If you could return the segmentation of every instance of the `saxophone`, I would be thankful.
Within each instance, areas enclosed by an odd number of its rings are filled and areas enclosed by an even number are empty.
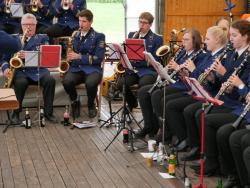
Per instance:
[[[10,88],[13,82],[13,80],[15,73],[16,69],[21,68],[23,66],[23,62],[21,58],[18,57],[18,53],[16,53],[10,60],[9,65],[10,63],[10,69],[8,73],[8,77],[5,80],[4,84],[4,88]],[[29,28],[27,28],[24,32],[22,37],[21,38],[21,44],[24,45],[24,42],[26,38],[26,36],[29,30]]]
[[[39,8],[38,5],[38,0],[32,0],[30,1],[31,9],[32,12],[37,12]]]
[[[75,34],[79,31],[77,30],[78,31],[74,31],[70,37],[60,37],[60,39],[67,39],[67,50],[66,54],[73,52],[73,42]],[[59,68],[59,73],[60,71],[61,75],[64,75],[69,69],[70,65],[70,61],[67,60],[67,54],[66,57],[62,60]]]
[[[243,67],[244,67],[247,62],[247,59],[249,55],[248,51],[245,55],[244,59],[241,63],[236,69],[235,67],[234,73],[233,71],[232,76],[237,75],[241,72]],[[214,98],[217,99],[219,99],[225,92],[230,85],[229,82],[229,78],[227,81],[223,83],[220,89]],[[214,104],[212,103],[210,103],[207,107],[204,112],[206,114],[208,114],[212,108]]]

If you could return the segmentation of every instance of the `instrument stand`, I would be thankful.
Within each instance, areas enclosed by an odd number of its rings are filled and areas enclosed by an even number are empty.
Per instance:
[[[122,117],[119,123],[119,128],[116,134],[109,144],[108,144],[104,150],[105,152],[114,141],[126,126],[126,115],[128,115],[133,119],[140,129],[141,129],[140,125],[139,124],[129,109],[126,104],[126,70],[125,68],[125,73],[122,75],[124,80],[123,85],[122,94],[123,92],[123,106],[114,113],[112,115],[108,120],[99,127],[101,128],[108,122],[116,116],[121,110],[122,112]],[[135,151],[133,144],[133,134],[135,134],[135,131],[134,133],[133,129],[130,124],[127,123],[127,127],[129,132],[129,144],[130,142],[129,151],[133,152],[134,151]]]
[[[10,126],[14,127],[18,127],[22,126],[22,124],[18,124],[12,123],[10,116],[9,110],[6,110],[8,120],[7,118],[6,123],[0,123],[0,125],[5,125],[7,126],[3,129],[2,133],[5,133]]]

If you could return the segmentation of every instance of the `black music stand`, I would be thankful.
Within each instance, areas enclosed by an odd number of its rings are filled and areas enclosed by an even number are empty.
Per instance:
[[[126,104],[126,88],[125,90],[126,84],[126,72],[129,71],[135,72],[135,71],[130,63],[129,59],[128,59],[127,55],[121,47],[120,45],[116,44],[114,44],[114,46],[119,55],[120,59],[121,62],[125,70],[125,73],[122,75],[124,80],[123,85],[122,94],[123,92],[123,106],[114,113],[112,115],[106,122],[99,127],[101,128],[115,116],[121,111],[122,111],[122,119],[121,119],[119,128],[116,134],[109,144],[108,144],[104,150],[105,152],[113,142],[118,136],[125,127],[126,122],[126,118],[127,112],[129,115],[135,122],[139,127],[140,128],[139,124],[129,109]],[[130,149],[128,149],[132,152],[134,151],[133,140],[133,136],[134,132],[131,126],[128,123]]]
[[[31,62],[30,64],[24,66],[31,67],[37,67],[38,75],[36,76],[40,77],[40,68],[54,68],[59,67],[59,63],[61,58],[61,46],[59,45],[40,45],[40,49],[38,49],[37,54],[37,63],[33,64],[32,62],[32,58],[34,58],[34,54],[27,62],[24,63]],[[38,78],[37,86],[38,95],[37,93],[38,103],[38,125],[41,126],[41,117],[40,110],[41,112],[40,89],[40,78],[39,80]]]
[[[198,100],[204,101],[204,103],[202,105],[201,124],[202,125],[201,130],[201,143],[200,162],[200,182],[194,186],[192,187],[195,188],[206,188],[206,186],[203,181],[204,171],[204,137],[205,119],[205,106],[208,105],[208,102],[213,104],[216,105],[222,105],[224,102],[220,100],[213,98],[209,95],[195,78],[184,77],[187,83],[190,87],[192,92],[197,95],[193,95],[192,97]]]

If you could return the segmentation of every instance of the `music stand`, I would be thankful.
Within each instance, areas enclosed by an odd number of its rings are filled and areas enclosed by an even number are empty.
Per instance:
[[[211,97],[207,92],[200,84],[195,78],[184,77],[187,83],[190,86],[191,90],[191,91],[197,95],[193,95],[192,97],[198,100],[204,101],[204,103],[202,105],[201,124],[202,125],[201,130],[201,143],[200,162],[200,182],[192,188],[206,188],[206,186],[203,181],[204,171],[204,137],[205,119],[205,107],[208,103],[208,102],[213,104],[216,105],[221,105],[225,102],[222,101]]]
[[[41,126],[41,116],[40,112],[41,110],[40,91],[40,68],[52,68],[59,67],[59,65],[61,57],[61,46],[59,45],[40,45],[40,51],[26,51],[25,54],[25,67],[37,67],[37,72],[38,80],[37,85],[38,95],[37,93],[38,101],[38,125]]]
[[[145,59],[144,54],[143,52],[146,51],[145,48],[145,40],[143,39],[126,39],[124,44],[126,49],[127,56],[129,57],[129,60],[134,61],[143,61]]]
[[[113,44],[118,54],[122,65],[125,70],[125,73],[122,75],[124,80],[123,85],[123,90],[122,88],[123,96],[123,106],[114,113],[112,115],[107,121],[100,126],[100,128],[102,127],[108,122],[117,114],[121,111],[123,110],[122,116],[123,116],[121,121],[120,122],[120,126],[117,132],[117,133],[111,141],[106,147],[104,150],[105,152],[113,142],[118,136],[125,127],[126,119],[126,113],[127,111],[130,116],[140,128],[139,124],[130,111],[126,104],[126,88],[125,90],[126,84],[126,71],[130,71],[135,72],[129,60],[127,55],[124,51],[119,44]],[[130,151],[132,152],[134,151],[133,142],[133,138],[132,134],[134,134],[134,132],[131,126],[128,124],[129,131],[130,145]]]

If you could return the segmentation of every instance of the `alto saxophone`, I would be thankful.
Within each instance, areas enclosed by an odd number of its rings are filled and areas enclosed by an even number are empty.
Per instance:
[[[23,62],[22,59],[18,57],[18,53],[17,53],[10,59],[9,63],[10,65],[10,69],[8,73],[8,77],[5,80],[4,84],[4,88],[10,88],[13,82],[13,80],[15,73],[16,69],[21,68],[23,66]],[[24,32],[22,37],[21,38],[21,44],[23,45],[26,38],[26,36],[28,32],[29,28],[27,28]]]

